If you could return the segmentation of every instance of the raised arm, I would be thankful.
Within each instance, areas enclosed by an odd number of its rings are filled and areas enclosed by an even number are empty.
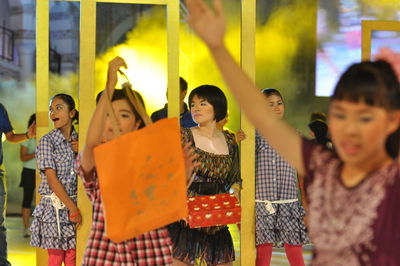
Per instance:
[[[116,57],[109,62],[107,81],[106,88],[103,92],[97,105],[89,125],[86,138],[86,142],[85,146],[83,150],[83,155],[81,159],[81,166],[85,173],[89,173],[93,170],[95,166],[94,155],[94,148],[100,144],[104,128],[107,112],[107,106],[106,97],[112,97],[117,81],[117,72],[119,68],[124,67],[126,68],[127,66],[124,60],[120,57]],[[87,174],[85,178],[90,177]]]
[[[189,15],[188,22],[200,38],[206,43],[224,79],[243,111],[251,122],[258,130],[269,142],[290,164],[296,168],[301,176],[304,172],[304,168],[302,160],[301,145],[301,138],[297,134],[294,129],[285,122],[277,118],[273,113],[266,99],[261,92],[234,60],[224,44],[225,25],[225,21],[222,8],[221,0],[214,0],[214,11],[209,8],[202,0],[187,0]]]

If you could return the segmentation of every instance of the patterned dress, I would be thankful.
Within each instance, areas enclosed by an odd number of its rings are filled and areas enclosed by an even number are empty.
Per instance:
[[[235,260],[232,238],[227,226],[217,226],[191,229],[183,220],[172,224],[168,227],[173,244],[173,257],[188,264],[194,264],[197,259],[206,261],[207,265],[216,265],[231,262]],[[191,130],[183,128],[181,133],[184,143],[191,142],[198,156],[198,161],[202,163],[196,170],[196,175],[194,180],[188,191],[188,196],[207,195],[211,195],[229,193],[230,187],[234,184],[241,184],[238,147],[233,134],[227,131],[223,131],[229,150],[229,154],[225,155],[220,155],[207,152],[196,147]]]
[[[61,250],[74,249],[76,246],[75,234],[76,236],[75,224],[69,221],[69,212],[66,207],[58,211],[59,223],[57,220],[57,215],[50,196],[53,192],[50,188],[45,173],[45,169],[50,168],[56,171],[57,177],[72,200],[76,202],[77,186],[77,177],[74,168],[74,163],[76,155],[72,149],[70,142],[66,140],[60,129],[54,129],[40,139],[36,151],[37,166],[40,171],[41,181],[38,191],[41,196],[40,202],[36,207],[33,213],[33,221],[30,229],[32,232],[30,245],[46,249],[63,249]],[[77,134],[74,129],[71,135],[71,139],[77,139]]]
[[[106,266],[142,266],[153,265],[157,266],[168,265],[172,265],[172,244],[166,228],[161,228],[151,231],[132,239],[118,243],[114,242],[107,237],[105,231],[105,220],[99,185],[96,171],[86,174],[91,177],[92,182],[86,182],[84,177],[85,175],[80,165],[80,156],[78,156],[76,165],[77,173],[81,176],[86,192],[90,199],[93,206],[92,221],[91,229],[82,264],[86,266],[95,266],[99,265]]]
[[[284,243],[292,245],[300,245],[308,243],[309,241],[303,219],[305,213],[303,208],[298,200],[297,178],[297,174],[294,168],[289,165],[285,159],[280,156],[258,132],[256,134],[256,244],[272,243],[280,247]],[[267,201],[271,202],[269,207]]]
[[[305,183],[310,212],[309,216],[310,228],[310,236],[313,240],[314,252],[313,265],[358,266],[391,266],[400,265],[400,214],[399,210],[400,196],[400,163],[398,158],[389,165],[381,169],[372,172],[356,186],[349,188],[342,183],[340,176],[343,164],[334,152],[304,139],[303,144],[303,155],[306,172]]]

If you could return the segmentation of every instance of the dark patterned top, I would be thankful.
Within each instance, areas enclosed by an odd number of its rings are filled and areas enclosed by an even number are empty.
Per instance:
[[[196,175],[192,184],[188,189],[188,193],[190,196],[201,195],[210,195],[228,193],[231,186],[236,183],[241,184],[238,146],[235,140],[235,135],[227,131],[223,131],[229,150],[229,154],[223,155],[214,154],[200,149],[196,147],[191,129],[182,128],[182,141],[185,143],[191,142],[198,156],[197,161],[202,163],[195,169]]]
[[[87,174],[91,177],[92,181],[86,183],[84,172],[81,167],[80,158],[79,154],[76,163],[76,170],[81,177],[84,186],[93,206],[92,221],[91,230],[86,247],[83,260],[82,265],[88,266],[107,265],[111,266],[124,265],[146,266],[151,265],[172,265],[172,243],[166,228],[161,228],[147,232],[137,237],[119,243],[115,243],[106,236],[105,229],[105,219],[97,174],[95,170]]]
[[[315,250],[313,265],[349,265],[353,266],[364,265],[379,266],[383,265],[388,266],[400,265],[400,214],[399,210],[400,196],[400,163],[398,159],[388,166],[370,173],[367,177],[356,186],[349,188],[344,185],[340,178],[343,163],[334,152],[314,143],[303,139],[303,155],[306,172],[305,182],[307,195],[309,202],[309,210],[310,236],[313,242]]]

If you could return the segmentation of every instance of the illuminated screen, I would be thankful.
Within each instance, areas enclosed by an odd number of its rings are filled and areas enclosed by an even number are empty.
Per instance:
[[[325,0],[319,0],[317,31],[316,76],[316,96],[330,96],[339,77],[346,68],[353,63],[361,60],[361,20],[400,20],[400,12],[392,12],[388,11],[388,6],[383,4],[386,1],[374,1],[375,5],[368,5],[366,0],[362,1],[358,0],[341,0],[337,1]],[[391,31],[373,31],[371,38],[371,55],[375,54],[381,47],[389,47],[400,53],[400,33]],[[400,5],[397,2],[392,5]]]

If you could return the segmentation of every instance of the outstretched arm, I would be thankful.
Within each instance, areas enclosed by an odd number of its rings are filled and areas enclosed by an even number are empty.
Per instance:
[[[84,172],[87,173],[91,172],[95,168],[94,153],[94,148],[100,144],[104,129],[105,122],[107,113],[107,101],[106,97],[112,97],[117,81],[117,72],[119,68],[124,67],[126,68],[127,66],[124,60],[120,57],[116,57],[109,62],[108,74],[106,88],[103,92],[97,105],[93,115],[90,122],[87,133],[86,142],[81,160],[81,165]],[[88,178],[92,175],[85,175],[85,178]]]
[[[214,0],[214,11],[209,8],[202,0],[187,0],[187,3],[190,15],[188,19],[189,23],[200,38],[206,43],[224,79],[243,111],[251,122],[258,130],[269,142],[292,166],[296,168],[299,174],[303,175],[304,169],[301,152],[301,139],[291,127],[285,122],[276,117],[269,106],[267,100],[256,86],[237,64],[227,49],[224,43],[225,25],[225,21],[222,8],[221,0]]]

